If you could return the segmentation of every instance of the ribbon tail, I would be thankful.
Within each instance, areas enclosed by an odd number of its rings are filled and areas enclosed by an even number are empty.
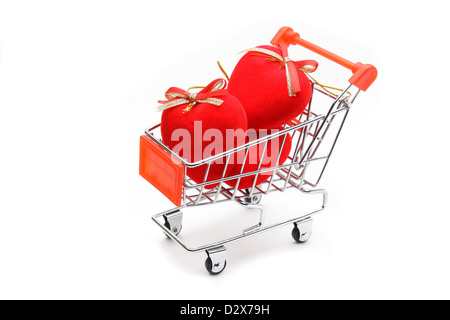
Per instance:
[[[298,75],[294,62],[292,60],[288,62],[287,61],[285,68],[286,68],[286,72],[287,80],[288,84],[289,96],[294,96],[301,91]],[[279,44],[279,47],[281,51],[284,58],[288,57],[288,46],[284,44]]]
[[[168,108],[163,105],[159,105],[158,107],[157,105],[157,111],[161,112],[167,109]]]
[[[289,94],[290,96],[294,96],[301,91],[297,70],[294,65],[294,64],[289,62],[286,67],[286,71],[288,79],[291,79],[291,82],[289,90]],[[289,88],[289,83],[288,86]]]
[[[161,105],[157,107],[158,112],[159,111],[163,111],[170,108],[180,105],[190,103],[190,100],[186,99],[177,99],[169,101],[168,101]]]

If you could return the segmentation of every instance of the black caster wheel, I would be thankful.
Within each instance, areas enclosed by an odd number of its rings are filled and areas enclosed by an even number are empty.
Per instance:
[[[221,273],[225,268],[227,264],[226,260],[224,261],[223,266],[219,269],[215,268],[214,272],[213,269],[213,265],[212,261],[210,257],[208,257],[205,261],[205,267],[210,274],[212,275],[216,275]]]
[[[293,238],[297,243],[301,243],[300,238],[300,232],[298,228],[298,227],[295,226],[292,231],[292,233],[291,233]]]
[[[301,233],[301,232],[297,226],[295,226],[292,231],[292,233],[291,233],[294,240],[298,243],[304,243],[308,241],[310,237],[310,233],[302,234]]]

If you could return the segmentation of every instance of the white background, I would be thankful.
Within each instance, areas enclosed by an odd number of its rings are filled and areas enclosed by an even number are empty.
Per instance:
[[[447,94],[450,51],[446,31],[450,28],[444,1],[254,1],[77,1],[0,1],[0,298],[5,299],[433,299],[450,298],[450,211],[448,205],[448,118],[450,110]],[[189,254],[165,237],[151,220],[153,214],[171,208],[171,203],[138,175],[138,139],[146,128],[159,122],[157,103],[169,86],[186,87],[203,84],[222,76],[215,63],[220,59],[230,74],[241,50],[267,43],[282,25],[291,26],[306,39],[352,60],[375,64],[379,71],[378,80],[355,103],[321,185],[329,191],[329,207],[315,219],[313,238],[305,245],[296,245],[290,237],[291,228],[283,228],[228,246],[228,266],[220,276],[209,276],[203,266],[205,254]],[[224,208],[211,205],[199,224],[187,224],[195,209],[185,213],[184,236],[210,236],[214,227],[232,228],[249,217],[237,205]],[[320,66],[317,75],[325,82],[345,87],[350,73],[301,48],[291,48],[292,59],[318,59]],[[271,216],[297,208],[296,193],[264,198]]]

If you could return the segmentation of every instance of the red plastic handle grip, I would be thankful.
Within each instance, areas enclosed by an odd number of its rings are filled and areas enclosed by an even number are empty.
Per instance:
[[[293,29],[289,27],[282,27],[271,41],[271,44],[276,45],[280,44],[291,45],[297,44],[302,46],[337,63],[351,70],[353,74],[349,81],[352,84],[365,92],[375,80],[377,77],[377,70],[373,65],[360,63],[361,62],[354,63],[316,45],[301,38],[299,34],[293,31]]]

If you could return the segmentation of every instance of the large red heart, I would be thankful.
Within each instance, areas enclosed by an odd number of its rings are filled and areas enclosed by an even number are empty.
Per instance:
[[[230,78],[228,88],[229,92],[240,100],[247,114],[248,120],[248,128],[259,129],[272,129],[277,128],[287,123],[302,113],[310,101],[312,92],[312,86],[310,81],[303,71],[296,69],[298,76],[301,91],[294,96],[289,96],[285,65],[267,55],[256,52],[248,51],[240,60],[237,64]],[[260,46],[256,48],[266,49],[281,55],[282,53],[278,47],[270,46]],[[313,60],[314,68],[317,67],[317,63]]]
[[[228,174],[227,176],[231,177],[242,173],[250,173],[258,170],[259,163],[262,157],[261,170],[276,166],[278,157],[279,155],[278,165],[282,165],[288,159],[292,144],[292,139],[288,132],[287,134],[268,140],[266,148],[264,149],[265,142],[262,142],[249,148],[243,169],[242,168],[242,164],[245,157],[245,151],[239,152],[238,162]],[[248,189],[253,186],[256,174],[240,178],[238,189]],[[258,132],[249,129],[247,137],[247,142],[255,140],[264,137],[267,133],[267,130],[262,130]],[[256,179],[255,187],[259,185],[270,178],[273,172],[274,171],[267,171],[269,172],[260,173]],[[234,188],[238,182],[238,178],[225,182],[230,186]],[[278,130],[283,130],[283,128],[279,128]],[[268,133],[271,134],[272,129]]]
[[[172,107],[163,111],[161,122],[161,131],[163,143],[180,156],[190,162],[196,162],[221,153],[245,143],[245,133],[247,129],[247,116],[239,100],[227,93],[216,97],[224,102],[219,106],[208,103],[197,103],[188,111],[186,111],[188,103]],[[196,167],[187,169],[187,175],[196,183],[201,183],[216,180],[222,178],[223,174],[231,171],[235,162],[234,157],[230,157],[228,166],[225,171],[226,158],[223,157],[211,163],[206,180],[205,177],[208,165],[206,164]],[[213,188],[219,184],[212,184],[204,186],[209,189]]]

